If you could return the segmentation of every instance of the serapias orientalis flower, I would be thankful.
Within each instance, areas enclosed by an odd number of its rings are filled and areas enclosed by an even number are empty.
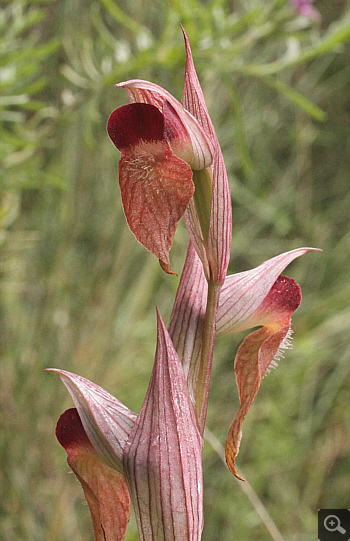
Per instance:
[[[103,389],[82,377],[62,370],[52,370],[58,374],[70,393],[76,406],[62,415],[57,426],[57,437],[67,452],[68,462],[82,485],[91,511],[96,541],[123,541],[129,516],[129,496],[134,508],[141,541],[200,541],[203,527],[203,487],[201,458],[203,441],[198,429],[194,408],[189,395],[183,368],[162,320],[158,313],[157,346],[154,365],[148,390],[140,413],[136,415]]]
[[[247,336],[237,352],[235,363],[235,369],[241,405],[236,417],[230,429],[226,445],[226,457],[229,468],[239,478],[235,466],[235,458],[238,453],[241,437],[241,430],[244,418],[248,412],[265,374],[270,366],[274,366],[277,358],[282,355],[283,349],[290,347],[291,327],[291,317],[301,300],[301,291],[297,283],[291,278],[280,275],[286,267],[296,258],[316,249],[310,248],[300,248],[282,254],[266,261],[256,268],[240,273],[227,276],[221,291],[216,323],[216,333],[220,335],[240,332],[255,327],[262,327]],[[198,385],[198,367],[201,357],[201,331],[204,322],[207,292],[207,285],[200,261],[194,249],[190,247],[181,278],[170,322],[169,329],[174,345],[183,364],[191,397],[194,402],[200,394],[197,389]]]
[[[179,219],[185,214],[186,224],[193,243],[202,261],[207,278],[222,283],[226,274],[230,252],[232,222],[230,192],[221,150],[207,109],[195,69],[188,40],[184,32],[186,48],[186,62],[183,101],[183,105],[166,90],[152,82],[136,79],[121,83],[115,86],[125,88],[129,95],[131,103],[115,110],[111,115],[107,125],[108,134],[121,153],[119,164],[119,180],[124,211],[129,227],[139,242],[159,258],[162,267],[167,273],[172,273],[168,255]]]

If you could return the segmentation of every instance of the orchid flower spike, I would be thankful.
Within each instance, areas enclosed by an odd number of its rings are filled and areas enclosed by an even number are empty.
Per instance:
[[[202,260],[207,276],[223,282],[229,259],[232,226],[230,196],[226,172],[220,148],[205,103],[193,63],[191,52],[185,33],[187,59],[185,75],[183,105],[167,91],[152,82],[137,79],[117,84],[127,90],[131,103],[118,108],[111,114],[107,126],[108,135],[121,153],[119,164],[119,181],[124,212],[129,226],[138,241],[159,258],[162,267],[167,273],[172,273],[168,255],[179,219],[186,213],[186,224],[197,251]]]
[[[71,394],[76,407],[66,411],[59,420],[56,431],[57,437],[67,453],[68,463],[81,483],[91,512],[96,541],[123,541],[129,517],[129,504],[130,498],[134,508],[141,541],[200,541],[203,525],[203,488],[201,459],[203,440],[198,430],[194,409],[189,394],[183,369],[168,333],[158,313],[157,347],[154,367],[147,394],[140,412],[137,416],[105,390],[82,377],[62,370],[55,370]]]

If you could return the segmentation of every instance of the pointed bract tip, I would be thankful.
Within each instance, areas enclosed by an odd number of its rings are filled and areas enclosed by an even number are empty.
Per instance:
[[[184,37],[185,43],[185,44],[189,44],[189,41],[185,30],[183,25],[181,24],[183,23],[180,23],[181,29]]]
[[[60,369],[50,368],[45,368],[45,371],[54,373],[55,374],[58,376],[60,376],[61,369],[60,371]]]

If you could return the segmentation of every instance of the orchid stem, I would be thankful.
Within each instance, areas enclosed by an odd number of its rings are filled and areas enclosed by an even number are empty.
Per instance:
[[[212,178],[212,173],[210,168],[198,171],[193,171],[193,181],[195,185],[194,199],[195,205],[201,228],[204,241],[206,244],[208,241],[209,232],[211,211],[212,193],[212,187],[213,183]]]
[[[216,323],[216,317],[220,292],[221,286],[217,284],[212,280],[208,280],[208,293],[206,311],[203,330],[201,350],[201,360],[199,366],[199,370],[196,391],[196,402],[198,423],[201,434],[204,433],[208,402],[211,375]]]

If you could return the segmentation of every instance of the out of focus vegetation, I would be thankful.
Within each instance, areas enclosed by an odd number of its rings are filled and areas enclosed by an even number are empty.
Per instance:
[[[58,367],[81,374],[106,388],[137,412],[146,391],[155,349],[155,303],[168,322],[178,280],[161,272],[158,262],[139,246],[125,225],[117,182],[118,153],[106,136],[105,125],[111,110],[128,101],[126,93],[112,85],[128,78],[151,79],[181,98],[185,56],[179,21],[188,33],[202,86],[224,153],[232,191],[234,222],[231,271],[244,271],[281,252],[304,245],[323,248],[296,261],[285,271],[302,285],[303,303],[294,316],[294,348],[264,382],[246,421],[238,463],[286,541],[316,539],[317,508],[348,508],[350,488],[350,305],[350,47],[350,6],[348,0],[316,0],[323,21],[319,25],[297,15],[287,0],[56,0],[0,3],[0,146],[1,166],[0,249],[1,323],[0,346],[0,541],[92,541],[90,517],[78,482],[68,472],[65,453],[54,438],[54,427],[61,412],[72,404],[59,379],[43,371],[47,367]],[[205,527],[202,541],[272,540],[251,502],[208,443],[204,455],[205,493]],[[208,418],[208,427],[223,444],[238,403],[232,361],[242,336],[220,339],[217,343]],[[180,272],[187,245],[187,234],[183,224],[176,236],[171,256],[172,267]],[[131,521],[126,540],[137,540],[136,526]]]

